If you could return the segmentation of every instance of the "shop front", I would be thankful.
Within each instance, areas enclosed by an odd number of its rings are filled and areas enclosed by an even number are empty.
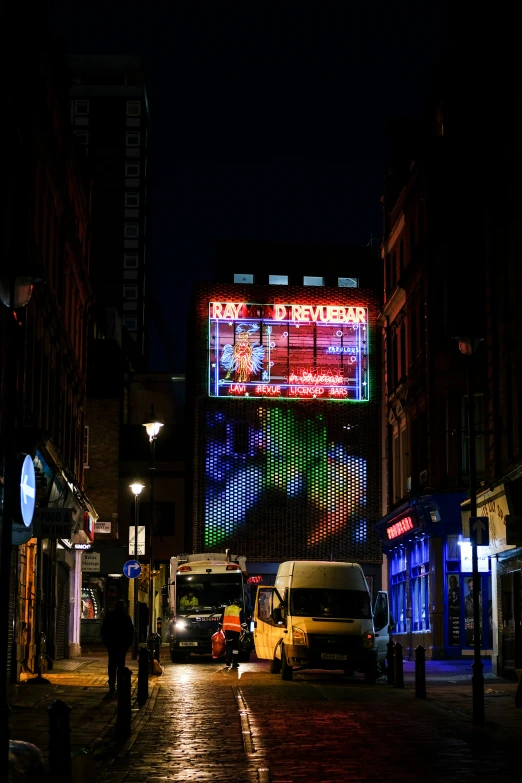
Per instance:
[[[464,493],[441,493],[413,498],[381,519],[375,526],[387,558],[388,578],[391,610],[395,627],[393,640],[402,644],[404,658],[414,658],[416,646],[424,647],[427,658],[461,657],[471,637],[469,626],[466,633],[466,608],[469,604],[469,591],[460,556],[459,538],[461,529],[461,503],[465,497]],[[472,653],[472,641],[469,648]]]
[[[522,488],[519,481],[505,481],[477,495],[477,516],[488,517],[489,537],[489,547],[478,547],[479,555],[490,560],[491,567],[491,584],[488,609],[489,613],[488,621],[491,629],[492,665],[493,672],[502,676],[516,678],[516,670],[522,670],[522,537],[514,522],[519,519],[522,512]],[[463,537],[469,537],[469,502],[462,505]]]
[[[97,549],[90,549],[83,552],[81,566],[82,573],[81,590],[81,616],[80,645],[85,646],[102,644],[101,625],[107,612],[111,610],[118,599],[128,600],[128,579],[124,576],[123,567],[129,556],[125,547],[101,547]]]

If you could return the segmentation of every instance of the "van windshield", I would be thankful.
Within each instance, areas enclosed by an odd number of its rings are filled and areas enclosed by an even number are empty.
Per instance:
[[[177,613],[189,613],[221,609],[228,604],[229,599],[239,599],[243,602],[243,583],[241,575],[232,574],[177,574],[176,579]]]
[[[323,617],[361,619],[371,619],[371,611],[369,595],[366,591],[331,589],[305,588],[301,589],[291,589],[290,594],[290,611],[293,616]]]

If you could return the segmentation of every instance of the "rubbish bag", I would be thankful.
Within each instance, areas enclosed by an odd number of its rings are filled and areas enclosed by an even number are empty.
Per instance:
[[[221,629],[220,629],[214,633],[211,638],[212,656],[215,659],[222,657],[226,651],[226,640],[225,635]]]
[[[164,671],[163,667],[161,665],[156,659],[153,659],[153,674],[159,676],[163,675]]]

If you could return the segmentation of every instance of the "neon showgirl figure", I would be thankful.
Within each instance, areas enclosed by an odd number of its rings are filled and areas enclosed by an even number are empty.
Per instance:
[[[249,326],[240,324],[236,329],[237,339],[236,344],[226,344],[223,348],[221,360],[221,365],[227,372],[225,378],[229,379],[232,373],[236,373],[235,381],[238,383],[244,383],[249,381],[252,374],[257,374],[261,370],[265,354],[265,348],[259,343],[251,343],[249,337],[250,333],[254,333],[259,329],[259,325],[253,324]]]

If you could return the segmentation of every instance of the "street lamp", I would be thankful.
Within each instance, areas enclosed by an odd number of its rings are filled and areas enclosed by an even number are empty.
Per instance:
[[[155,443],[163,423],[156,415],[152,404],[149,418],[142,423],[145,428],[149,439],[151,451],[151,458],[149,471],[150,479],[150,509],[149,532],[149,628],[147,641],[149,653],[149,670],[151,674],[153,673],[154,659],[154,597],[153,540],[154,536],[154,490],[155,468]]]
[[[138,541],[139,519],[139,496],[144,488],[144,485],[138,479],[129,486],[134,495],[134,518],[135,536],[134,557],[136,561],[138,557]],[[134,595],[133,604],[134,608],[133,612],[134,616],[134,634],[133,659],[137,659],[138,655],[139,637],[138,593],[138,583],[136,578],[133,585]]]
[[[472,682],[473,714],[473,723],[481,727],[484,722],[484,685],[483,666],[481,656],[481,636],[480,577],[478,569],[478,552],[477,545],[472,542],[472,568],[473,590],[473,630],[474,656]],[[477,517],[477,482],[475,436],[475,415],[473,373],[472,359],[482,339],[467,337],[457,337],[459,350],[466,358],[468,409],[469,465],[470,523],[470,537],[472,520]]]

